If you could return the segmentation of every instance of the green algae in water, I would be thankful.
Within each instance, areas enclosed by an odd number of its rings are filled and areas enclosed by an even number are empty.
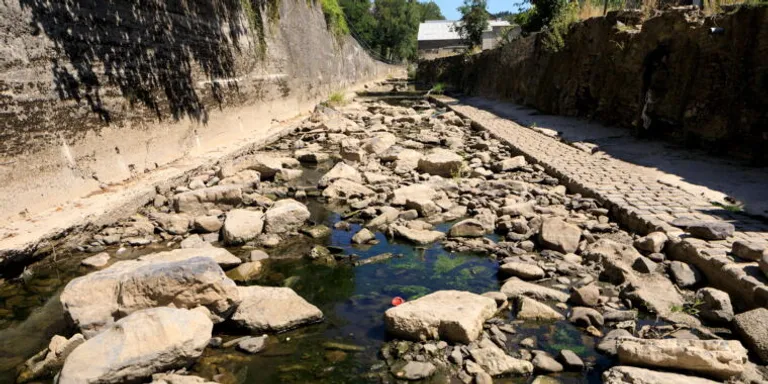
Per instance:
[[[425,286],[413,285],[389,285],[384,287],[383,291],[390,294],[403,296],[406,300],[414,300],[418,298],[426,295],[432,291]]]
[[[445,254],[440,254],[437,258],[434,263],[433,269],[436,275],[442,275],[446,274],[450,272],[469,261],[468,259],[463,257],[457,256],[452,256]]]

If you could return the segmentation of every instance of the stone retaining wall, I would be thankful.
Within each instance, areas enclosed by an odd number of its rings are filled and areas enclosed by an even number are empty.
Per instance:
[[[768,279],[759,271],[757,263],[737,259],[729,254],[733,241],[739,239],[768,245],[768,224],[741,214],[727,211],[691,194],[663,184],[645,175],[638,166],[613,159],[598,157],[486,111],[463,104],[458,100],[447,97],[432,97],[433,100],[449,108],[463,117],[471,119],[475,127],[486,131],[517,150],[531,162],[541,165],[571,191],[595,198],[611,211],[612,217],[620,224],[642,235],[655,231],[664,231],[671,237],[664,251],[669,258],[686,262],[695,266],[706,276],[709,285],[727,292],[733,297],[734,304],[745,306],[741,310],[768,306]],[[720,220],[731,222],[736,228],[735,235],[727,240],[707,241],[690,237],[669,223],[680,216],[709,221]]]
[[[671,10],[643,22],[638,12],[611,12],[604,18],[592,18],[573,25],[564,40],[565,46],[555,53],[545,47],[542,33],[513,41],[501,48],[468,57],[460,56],[420,62],[417,77],[426,84],[447,83],[468,94],[512,100],[538,109],[546,113],[593,118],[608,124],[634,128],[639,135],[666,138],[689,146],[706,148],[712,152],[750,160],[757,164],[768,163],[768,16],[768,5],[732,9],[717,15],[705,17],[699,11]]]
[[[319,2],[299,0],[187,0],[50,1],[42,0],[15,0],[0,2],[0,108],[0,223],[25,217],[122,183],[162,167],[176,160],[268,134],[275,122],[304,113],[332,93],[363,82],[384,77],[394,68],[373,60],[350,36],[334,37],[328,30]]]

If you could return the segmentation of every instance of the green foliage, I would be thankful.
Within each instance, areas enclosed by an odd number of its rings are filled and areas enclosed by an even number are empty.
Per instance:
[[[443,83],[437,83],[430,89],[429,93],[431,94],[440,95],[444,94],[445,90],[445,84]]]
[[[321,0],[321,6],[324,14],[328,29],[334,36],[339,37],[349,34],[349,29],[342,9],[338,1],[339,0]]]
[[[328,106],[341,106],[345,104],[346,104],[345,94],[340,91],[336,91],[338,92],[332,92],[327,101]]]
[[[371,46],[381,56],[389,60],[400,61],[407,60],[414,61],[418,58],[417,34],[422,15],[421,5],[415,0],[375,0],[373,14],[377,21],[377,25]]]
[[[543,38],[543,44],[546,49],[551,52],[556,52],[562,49],[566,45],[564,40],[571,25],[579,20],[578,13],[578,3],[569,3],[551,20]]]
[[[349,24],[350,29],[354,32],[356,38],[360,39],[363,45],[372,46],[377,26],[377,22],[371,10],[372,5],[370,0],[339,0],[339,3]]]
[[[416,4],[420,9],[420,21],[423,22],[427,20],[445,20],[445,18],[441,12],[440,8],[433,0],[428,2],[424,3],[417,2]]]
[[[457,30],[464,40],[472,46],[480,46],[482,43],[482,37],[483,33],[488,26],[489,14],[486,9],[487,5],[487,0],[464,0],[464,4],[457,9],[462,15],[460,24]]]
[[[681,306],[677,305],[673,305],[669,308],[671,312],[680,312],[685,313],[692,316],[698,316],[700,312],[700,306],[704,303],[703,300],[697,298],[693,302],[685,303]]]

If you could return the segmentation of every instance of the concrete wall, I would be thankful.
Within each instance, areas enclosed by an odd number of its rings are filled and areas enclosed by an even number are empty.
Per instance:
[[[50,208],[75,198],[99,192],[101,187],[124,184],[136,176],[162,167],[175,160],[266,133],[275,120],[285,119],[306,111],[330,93],[373,78],[382,78],[393,68],[373,60],[349,37],[336,39],[328,32],[320,6],[302,0],[126,0],[9,0],[0,2],[0,181],[0,223]]]
[[[467,59],[460,57],[420,62],[417,80],[429,83],[440,82],[451,84],[464,93],[511,100],[534,107],[546,113],[593,118],[608,124],[634,128],[639,135],[664,138],[690,146],[705,148],[713,152],[765,164],[768,160],[768,6],[755,6],[733,10],[706,18],[697,11],[669,11],[643,22],[638,12],[611,12],[604,18],[592,18],[572,26],[560,51],[552,52],[545,48],[541,33],[520,39],[498,49],[487,51]],[[714,27],[723,29],[712,33]]]

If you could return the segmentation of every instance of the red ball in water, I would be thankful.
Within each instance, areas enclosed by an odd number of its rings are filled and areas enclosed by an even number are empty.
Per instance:
[[[399,297],[394,297],[391,302],[391,303],[393,306],[397,306],[405,302],[406,301],[402,298],[398,296]]]

